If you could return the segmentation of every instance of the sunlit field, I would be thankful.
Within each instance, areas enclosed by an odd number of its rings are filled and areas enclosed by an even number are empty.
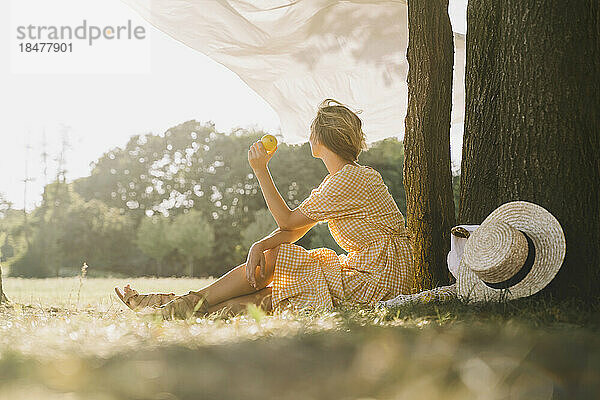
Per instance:
[[[257,398],[278,399],[498,399],[551,399],[596,398],[600,393],[600,348],[598,306],[583,306],[574,302],[556,304],[542,300],[526,299],[506,304],[466,305],[459,302],[406,306],[390,310],[343,307],[328,313],[284,313],[269,317],[256,308],[236,317],[218,315],[184,321],[165,321],[136,315],[120,303],[113,290],[114,286],[129,283],[141,292],[162,290],[182,293],[201,287],[210,281],[198,279],[93,279],[65,278],[32,280],[5,278],[3,284],[11,304],[0,308],[0,399],[219,399]]]

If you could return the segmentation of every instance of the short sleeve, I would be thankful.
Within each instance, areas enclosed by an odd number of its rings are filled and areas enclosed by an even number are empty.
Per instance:
[[[316,188],[311,191],[311,193],[298,207],[303,214],[316,221],[327,221],[331,219],[351,218],[352,217],[357,218],[366,216],[367,197],[368,193],[364,177],[361,176],[348,170],[344,170],[335,174],[327,176],[323,182]]]

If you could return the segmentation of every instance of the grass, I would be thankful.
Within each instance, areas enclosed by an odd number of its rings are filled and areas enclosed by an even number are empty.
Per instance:
[[[112,288],[129,283],[141,292],[165,290],[181,293],[204,286],[209,280],[193,279],[113,279],[87,278],[81,283],[77,277],[37,280],[5,278],[4,287],[12,305],[0,308],[0,399],[228,399],[249,398],[274,399],[502,399],[598,398],[600,391],[600,312],[598,304],[586,305],[571,301],[561,303],[533,298],[502,304],[467,305],[458,301],[405,306],[388,310],[345,306],[330,312],[310,313],[287,312],[270,317],[254,306],[246,314],[233,317],[218,315],[184,321],[164,321],[136,315],[120,304]]]

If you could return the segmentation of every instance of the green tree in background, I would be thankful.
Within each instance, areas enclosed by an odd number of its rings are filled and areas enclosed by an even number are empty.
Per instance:
[[[117,148],[110,150],[94,164],[91,176],[74,181],[75,188],[86,200],[99,199],[131,216],[138,224],[143,216],[159,213],[170,218],[174,217],[189,209],[199,210],[214,222],[212,226],[218,242],[206,263],[203,274],[220,275],[233,265],[237,265],[245,260],[246,256],[232,250],[241,242],[240,231],[254,222],[254,212],[266,207],[259,185],[247,161],[247,149],[266,132],[239,129],[226,133],[217,132],[212,123],[202,124],[195,121],[188,121],[170,129],[162,135],[133,136],[123,149]],[[308,143],[301,145],[279,145],[277,156],[270,160],[275,183],[290,208],[295,208],[320,182],[327,172],[322,162],[313,158],[310,152],[310,147]],[[176,260],[169,258],[165,261],[170,264]],[[298,175],[299,167],[303,173]]]
[[[333,250],[338,254],[347,254],[347,252],[340,247],[332,236],[329,230],[327,223],[317,223],[311,230],[312,234],[309,241],[310,245],[308,246],[312,249],[317,248],[329,248]]]
[[[142,252],[156,261],[157,266],[156,271],[157,276],[162,276],[162,264],[166,256],[170,254],[174,249],[173,242],[168,237],[168,232],[170,228],[168,220],[160,216],[156,215],[148,218],[143,218],[137,230],[136,243]]]
[[[11,262],[10,275],[24,277],[43,277],[57,276],[63,263],[63,255],[60,249],[61,236],[64,232],[62,222],[63,210],[70,205],[72,191],[62,190],[63,184],[56,181],[45,186],[42,196],[42,204],[28,214],[28,224],[32,232],[29,236],[29,245],[27,245],[24,232],[19,229],[24,225],[20,224],[13,230],[13,235],[21,239],[21,247]]]
[[[77,194],[73,193],[71,203],[64,214],[61,226],[59,244],[64,266],[73,268],[77,268],[85,262],[91,267],[106,265],[121,265],[121,270],[132,270],[136,265],[125,265],[129,257],[129,250],[134,249],[135,227],[131,218],[115,208],[110,207],[98,200],[91,200],[86,202]],[[90,246],[93,242],[94,246]]]
[[[46,186],[41,206],[28,213],[31,245],[28,249],[24,240],[22,211],[9,209],[0,218],[0,245],[9,233],[15,255],[6,262],[11,275],[45,277],[55,275],[76,275],[84,261],[90,266],[89,275],[104,276],[113,274],[130,276],[151,275],[179,275],[200,259],[193,274],[201,276],[217,276],[246,261],[248,245],[270,233],[277,227],[267,208],[257,180],[248,164],[247,149],[266,132],[238,129],[228,132],[218,132],[212,123],[201,124],[195,121],[187,121],[168,130],[162,135],[136,135],[122,148],[113,148],[93,163],[90,176],[80,178],[70,183],[56,181]],[[309,144],[291,145],[280,143],[276,155],[270,160],[270,168],[276,185],[290,209],[294,209],[317,187],[328,172],[321,160],[312,157]],[[401,212],[406,215],[406,203],[402,177],[404,157],[403,143],[393,137],[372,144],[359,156],[359,162],[380,172]],[[211,229],[213,242],[208,250],[193,256],[192,264],[184,253],[204,244],[206,238],[197,239],[175,234],[169,226],[193,211],[200,213]],[[318,224],[295,244],[308,248],[330,247],[339,254],[343,252],[331,237],[327,224]],[[165,233],[151,225],[153,221],[164,221]],[[187,244],[176,243],[185,239]]]
[[[371,145],[369,149],[361,153],[359,157],[359,163],[370,166],[379,172],[401,212],[406,218],[406,195],[403,180],[404,156],[404,144],[396,138],[387,138]]]
[[[19,255],[12,265],[11,275],[27,277],[31,276],[44,277],[62,275],[69,275],[79,270],[84,261],[91,267],[111,265],[114,269],[130,273],[136,270],[136,257],[139,253],[133,243],[135,230],[132,219],[119,210],[110,207],[98,200],[84,201],[82,197],[74,191],[72,185],[67,185],[66,190],[60,201],[60,213],[58,207],[38,207],[33,214],[31,224],[34,228],[31,244],[27,250]],[[45,190],[44,201],[54,202],[52,195],[57,191]],[[51,189],[51,184],[46,187]]]
[[[11,246],[11,238],[9,234],[4,234],[4,238],[2,246],[0,246],[0,262],[2,262],[6,261],[14,256],[14,248],[12,244]]]
[[[14,256],[15,252],[14,239],[11,234],[14,228],[15,223],[11,221],[11,216],[15,216],[15,211],[12,207],[12,203],[6,200],[4,196],[0,192],[0,243],[2,243],[0,250],[0,262],[5,262]],[[22,217],[22,213],[18,214]]]
[[[173,221],[168,230],[168,239],[172,245],[187,261],[187,276],[194,276],[194,260],[206,260],[212,251],[215,243],[214,233],[210,221],[200,212],[195,210],[191,210],[177,216]]]
[[[252,244],[273,232],[278,227],[277,224],[268,208],[258,210],[254,214],[254,221],[242,229],[240,241],[236,249],[242,256],[246,256]]]
[[[2,247],[0,247],[0,263],[4,262],[7,259],[14,255],[14,248],[8,243],[9,237],[9,233],[4,231],[3,224],[0,224],[0,233],[4,238]],[[0,194],[0,220],[2,220],[6,217],[6,213],[12,208],[12,203],[5,199],[4,195]],[[8,301],[8,300],[3,291],[2,278],[2,269],[0,264],[0,303]]]
[[[0,193],[0,219],[4,218],[5,217],[7,212],[12,209],[12,203],[6,199],[4,195]]]

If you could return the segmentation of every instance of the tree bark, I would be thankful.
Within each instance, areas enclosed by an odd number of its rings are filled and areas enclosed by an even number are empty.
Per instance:
[[[0,265],[0,303],[4,303],[9,301],[7,297],[5,295],[3,291],[2,278],[2,270]]]
[[[193,277],[194,271],[194,260],[193,256],[189,256],[188,259],[188,273],[189,277]]]
[[[600,283],[600,161],[598,155],[600,148],[600,92],[599,9],[597,0],[583,0],[575,2],[520,0],[499,2],[492,0],[469,0],[467,13],[466,64],[466,109],[461,172],[460,223],[479,224],[498,206],[508,201],[523,200],[538,204],[550,211],[562,225],[566,239],[566,257],[559,273],[544,292],[562,298],[573,296],[591,298]]]
[[[453,49],[453,34],[447,10],[449,0],[408,0],[408,18],[409,38],[407,57],[409,65],[408,76],[408,105],[405,123],[405,157],[403,174],[407,197],[407,225],[410,233],[415,271],[413,291],[418,291],[449,283],[451,279],[446,260],[450,245],[450,229],[455,223],[450,154],[450,122],[452,99]]]

